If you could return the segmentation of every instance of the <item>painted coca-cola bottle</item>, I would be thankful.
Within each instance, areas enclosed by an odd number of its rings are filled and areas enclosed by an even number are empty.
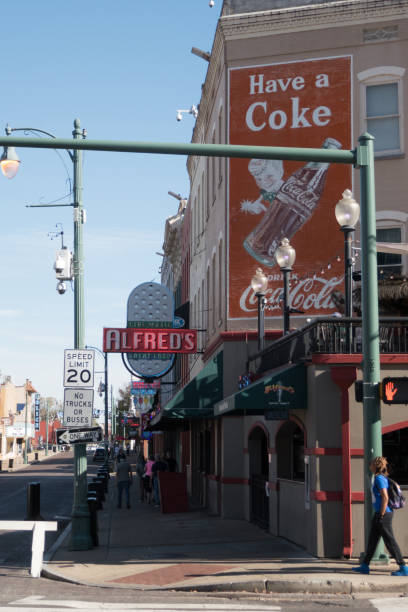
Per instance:
[[[283,238],[292,238],[295,234],[308,220],[313,214],[320,200],[325,184],[329,163],[323,162],[309,162],[303,167],[299,169],[283,183],[260,222],[244,241],[244,246],[248,253],[257,260],[265,265],[272,267],[276,265],[275,252]],[[336,140],[328,137],[324,142],[322,148],[328,149],[333,148],[339,149],[342,145]]]

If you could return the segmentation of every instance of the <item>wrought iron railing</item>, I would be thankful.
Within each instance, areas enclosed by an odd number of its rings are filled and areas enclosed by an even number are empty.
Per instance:
[[[296,363],[309,358],[314,354],[357,354],[362,352],[362,318],[346,318],[325,318],[317,319],[281,338],[271,344],[262,352],[251,357],[250,361],[256,360],[257,370],[260,373],[288,363]],[[402,317],[396,318],[386,317],[380,319],[379,335],[380,353],[408,353],[408,317]]]

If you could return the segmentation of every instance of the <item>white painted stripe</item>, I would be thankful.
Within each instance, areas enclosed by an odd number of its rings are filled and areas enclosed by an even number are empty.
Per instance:
[[[370,599],[370,602],[375,608],[379,612],[398,612],[399,610],[403,610],[406,612],[408,609],[408,597],[394,597],[392,598]],[[395,585],[397,591],[398,588],[397,579]]]
[[[202,603],[120,603],[95,602],[68,600],[50,600],[46,599],[42,596],[29,596],[29,597],[10,602],[9,606],[20,606],[19,610],[26,612],[33,610],[37,612],[40,608],[44,608],[44,612],[52,612],[53,609],[60,611],[68,608],[85,611],[108,610],[111,612],[122,612],[126,610],[161,612],[199,611],[206,610],[213,612],[232,612],[236,611],[253,612],[280,612],[281,606],[262,606],[258,604],[253,605],[228,603],[224,604]],[[17,607],[7,608],[8,611],[17,609]],[[0,608],[1,612],[6,608]]]
[[[206,609],[205,604],[201,604],[194,605],[194,608],[186,608],[186,605],[180,604],[176,607],[164,604],[136,604],[133,609],[142,612],[179,612],[186,609],[199,611]],[[124,604],[117,604],[114,603],[110,604],[100,605],[100,607],[81,607],[82,612],[93,612],[97,609],[102,610],[109,610],[109,612],[122,612],[125,608]],[[280,607],[272,606],[255,607],[246,605],[241,605],[239,610],[251,612],[278,612],[282,609]],[[0,606],[0,612],[39,612],[40,606],[32,607],[11,606],[7,607]],[[233,607],[229,604],[218,604],[212,608],[213,612],[228,612],[238,610],[235,606]],[[47,607],[43,609],[47,612],[62,612],[68,608],[62,604],[57,607]],[[92,605],[95,602],[87,602]]]
[[[176,608],[169,605],[153,604],[139,604],[132,609],[142,612],[179,612],[186,609],[199,611],[207,608],[203,605],[198,604],[191,608],[187,608],[182,604],[178,604]],[[97,609],[109,610],[111,612],[121,612],[125,609],[123,604],[106,604],[102,607],[97,608],[93,607],[79,608],[84,612],[93,612]],[[243,611],[254,612],[277,612],[281,610],[281,607],[272,606],[254,607],[246,605],[242,605],[239,609]],[[40,607],[22,607],[8,606],[6,607],[0,606],[0,612],[39,612]],[[238,610],[236,607],[232,607],[228,604],[223,605],[216,605],[212,608],[213,612],[226,612]],[[48,607],[44,608],[44,612],[62,612],[67,609],[63,604],[56,607]],[[91,604],[94,602],[88,602]]]

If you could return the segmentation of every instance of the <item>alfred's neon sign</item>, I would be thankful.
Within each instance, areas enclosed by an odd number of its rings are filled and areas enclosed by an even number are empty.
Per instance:
[[[103,351],[117,353],[197,353],[197,330],[172,329],[154,329],[150,328],[146,329],[134,328],[104,328],[103,333]]]

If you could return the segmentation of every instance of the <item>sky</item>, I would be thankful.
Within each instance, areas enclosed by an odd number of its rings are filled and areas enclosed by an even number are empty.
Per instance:
[[[208,0],[69,0],[20,0],[2,5],[2,97],[0,105],[0,126],[39,128],[62,138],[71,138],[74,118],[79,118],[90,139],[178,142],[190,142],[194,123],[193,115],[185,115],[181,122],[176,121],[176,111],[198,103],[208,64],[190,52],[192,45],[210,52],[222,1],[216,0],[214,8],[209,8]],[[67,152],[20,148],[17,152],[21,161],[18,173],[12,181],[0,175],[0,373],[21,386],[27,377],[41,395],[63,399],[63,350],[73,347],[73,294],[70,284],[64,296],[57,294],[54,267],[55,250],[60,248],[60,239],[49,236],[62,224],[65,243],[71,250],[73,245],[73,225],[72,208],[26,208],[31,204],[72,201],[69,195],[72,165]],[[167,194],[169,189],[186,197],[189,187],[185,157],[96,152],[84,152],[83,204],[88,216],[84,229],[85,343],[102,349],[102,327],[126,326],[126,299],[133,288],[146,280],[160,282],[160,269],[165,219],[177,212],[178,201]],[[109,355],[109,377],[115,393],[131,379],[118,355]],[[103,359],[96,356],[96,386],[102,378]],[[95,408],[102,407],[103,398],[97,397]]]

